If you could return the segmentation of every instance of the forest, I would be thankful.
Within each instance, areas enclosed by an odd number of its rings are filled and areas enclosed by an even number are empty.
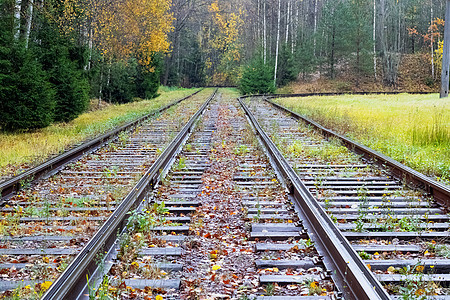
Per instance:
[[[378,88],[396,88],[399,84],[399,71],[404,64],[412,70],[412,86],[424,86],[435,90],[439,81],[442,56],[445,4],[443,0],[173,0],[0,0],[0,127],[4,130],[19,130],[45,127],[54,122],[68,122],[85,111],[91,98],[115,103],[123,103],[156,96],[159,85],[187,87],[200,86],[238,86],[243,93],[271,93],[295,80],[306,81],[318,78],[334,80],[343,79],[341,89],[345,91],[351,88],[364,89],[366,83],[376,83]]]

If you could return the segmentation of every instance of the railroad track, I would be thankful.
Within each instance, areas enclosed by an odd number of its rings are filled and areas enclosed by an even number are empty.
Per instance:
[[[450,189],[394,161],[338,135],[271,102],[260,97],[249,101],[250,110],[287,159],[289,164],[296,172],[311,196],[315,199],[358,254],[377,279],[393,298],[419,299],[426,296],[436,299],[449,299],[450,268],[449,217],[447,211],[450,195]],[[343,144],[355,150],[358,155],[348,150]]]
[[[237,101],[225,91],[216,93],[204,103],[206,91],[190,100],[181,102],[168,114],[152,120],[128,134],[63,168],[50,178],[41,180],[11,197],[3,208],[3,226],[8,226],[9,236],[3,235],[1,251],[3,296],[15,298],[74,299],[290,299],[390,299],[388,292],[400,291],[400,284],[415,285],[414,297],[432,287],[441,299],[446,292],[446,261],[435,256],[446,247],[446,215],[418,192],[409,190],[397,180],[390,178],[386,170],[377,168],[300,126],[298,121],[267,102],[251,101],[248,108],[242,99]],[[420,232],[396,230],[408,228],[422,228],[423,218],[412,227],[409,219],[397,216],[422,216],[433,219],[433,232],[429,234],[430,225]],[[378,211],[380,207],[388,211],[385,232],[375,225],[386,217]],[[192,118],[179,120],[177,110]],[[330,155],[333,161],[323,161]],[[403,275],[400,269],[408,265]],[[409,243],[420,240],[423,244]]]
[[[152,190],[143,195],[144,201],[132,215],[126,227],[87,284],[82,276],[80,295],[108,295],[114,298],[155,298],[162,295],[166,299],[200,299],[204,297],[218,299],[244,299],[248,297],[259,299],[312,299],[336,299],[340,294],[308,234],[307,230],[299,220],[284,188],[278,181],[276,174],[264,152],[260,151],[258,142],[236,100],[225,99],[219,94],[208,106],[197,126],[176,157],[163,180]],[[51,288],[46,295],[49,299],[56,297]],[[62,284],[61,289],[67,292],[66,284]],[[275,210],[274,214],[266,214],[267,210]]]
[[[2,281],[0,279],[0,289],[4,296],[13,297],[20,292],[19,298],[38,297],[43,294],[50,284],[62,273],[100,227],[119,206],[122,199],[142,176],[188,120],[189,116],[195,113],[212,91],[205,90],[167,106],[156,113],[129,124],[91,141],[13,179],[2,183],[2,194],[6,197],[2,199],[0,228],[1,230],[0,245]],[[42,180],[30,180],[38,177]],[[20,188],[20,192],[12,193]]]
[[[109,251],[97,257],[96,267],[89,272],[81,265],[92,264],[96,252],[92,250],[89,258],[79,255],[65,273],[51,286],[43,298],[50,299],[96,297],[190,299],[208,298],[223,299],[333,299],[343,296],[352,299],[377,299],[377,292],[382,289],[367,270],[363,274],[349,251],[340,245],[332,233],[326,232],[319,236],[314,224],[325,219],[313,214],[304,219],[297,199],[299,190],[285,187],[297,186],[296,179],[289,175],[285,177],[286,168],[279,162],[284,159],[263,138],[255,123],[260,139],[259,141],[238,103],[219,95],[198,111],[174,141],[150,170],[163,170],[164,178],[157,172],[149,172],[148,181],[157,182],[156,189],[137,187],[133,197],[144,201],[131,214],[118,239],[108,241]],[[119,209],[115,211],[125,215],[129,209]],[[197,131],[190,135],[198,121]],[[334,246],[338,251],[326,249]],[[90,243],[99,244],[94,238]],[[331,245],[322,240],[333,241]],[[199,119],[204,109],[203,118]]]

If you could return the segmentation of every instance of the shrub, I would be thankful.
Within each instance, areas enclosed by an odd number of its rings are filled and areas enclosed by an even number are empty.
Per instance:
[[[240,89],[243,94],[270,94],[275,92],[275,86],[273,76],[273,67],[269,64],[264,64],[263,60],[259,57],[253,60],[244,70],[242,77],[240,81]]]

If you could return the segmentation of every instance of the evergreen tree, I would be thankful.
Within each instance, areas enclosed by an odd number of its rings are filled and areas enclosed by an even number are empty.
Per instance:
[[[273,66],[270,64],[264,64],[264,62],[260,55],[257,55],[257,58],[253,59],[248,66],[244,69],[242,77],[240,81],[240,89],[243,94],[270,94],[275,92],[275,88],[273,76]]]
[[[135,80],[136,88],[136,95],[134,96],[144,99],[151,99],[156,97],[159,95],[157,94],[160,84],[160,76],[162,65],[161,60],[162,60],[160,55],[155,55],[152,60],[152,65],[150,69],[139,65],[136,66],[136,76]]]
[[[277,85],[280,86],[284,86],[290,82],[295,80],[297,76],[297,74],[295,68],[294,69],[293,55],[287,44],[284,44],[281,49],[280,53],[278,69]]]
[[[304,80],[306,79],[306,75],[311,72],[315,69],[317,65],[317,61],[314,55],[313,48],[313,40],[307,40],[299,45],[295,50],[294,57],[296,64],[299,73],[301,73]]]
[[[14,19],[12,14],[14,2],[6,0],[0,0],[0,127],[5,130],[34,129],[48,126],[53,121],[53,111],[55,106],[53,90],[48,82],[47,77],[41,66],[32,55],[22,44],[15,40],[13,33]]]
[[[43,66],[56,93],[55,98],[56,103],[55,112],[55,121],[60,122],[67,122],[73,120],[87,109],[89,102],[89,83],[83,69],[86,64],[84,47],[78,47],[70,43],[69,37],[61,35],[56,27],[44,18],[40,18],[41,30],[39,30],[37,37],[40,41],[39,45],[36,45],[35,50]]]
[[[105,90],[104,88],[105,96],[110,102],[117,103],[127,103],[132,101],[133,97],[137,97],[136,86],[137,68],[137,64],[136,60],[130,60],[130,63],[122,62],[113,63],[110,68],[108,76],[104,76],[105,84],[104,82]]]
[[[351,25],[351,16],[349,15],[348,6],[344,1],[332,1],[326,3],[323,12],[323,16],[321,24],[321,32],[323,32],[322,41],[322,45],[325,45],[323,53],[326,59],[328,66],[328,76],[333,79],[336,77],[336,66],[339,60],[350,54],[350,49],[351,45],[350,41],[346,35],[348,29]]]

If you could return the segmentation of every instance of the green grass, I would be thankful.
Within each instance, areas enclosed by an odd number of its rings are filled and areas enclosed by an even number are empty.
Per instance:
[[[61,152],[69,147],[126,123],[136,119],[173,101],[193,93],[196,89],[175,89],[161,88],[159,92],[160,96],[154,99],[136,102],[120,105],[111,105],[104,109],[83,114],[71,122],[56,124],[43,129],[31,132],[19,133],[0,133],[0,176],[10,176],[15,175],[21,172],[23,168],[43,161],[51,156]]]
[[[441,100],[437,94],[421,95],[399,94],[401,95],[370,95],[366,96],[352,95],[325,97],[288,98],[277,99],[276,102],[289,108],[320,123],[324,126],[343,134],[365,145],[383,153],[416,170],[448,183],[450,179],[450,99]]]

